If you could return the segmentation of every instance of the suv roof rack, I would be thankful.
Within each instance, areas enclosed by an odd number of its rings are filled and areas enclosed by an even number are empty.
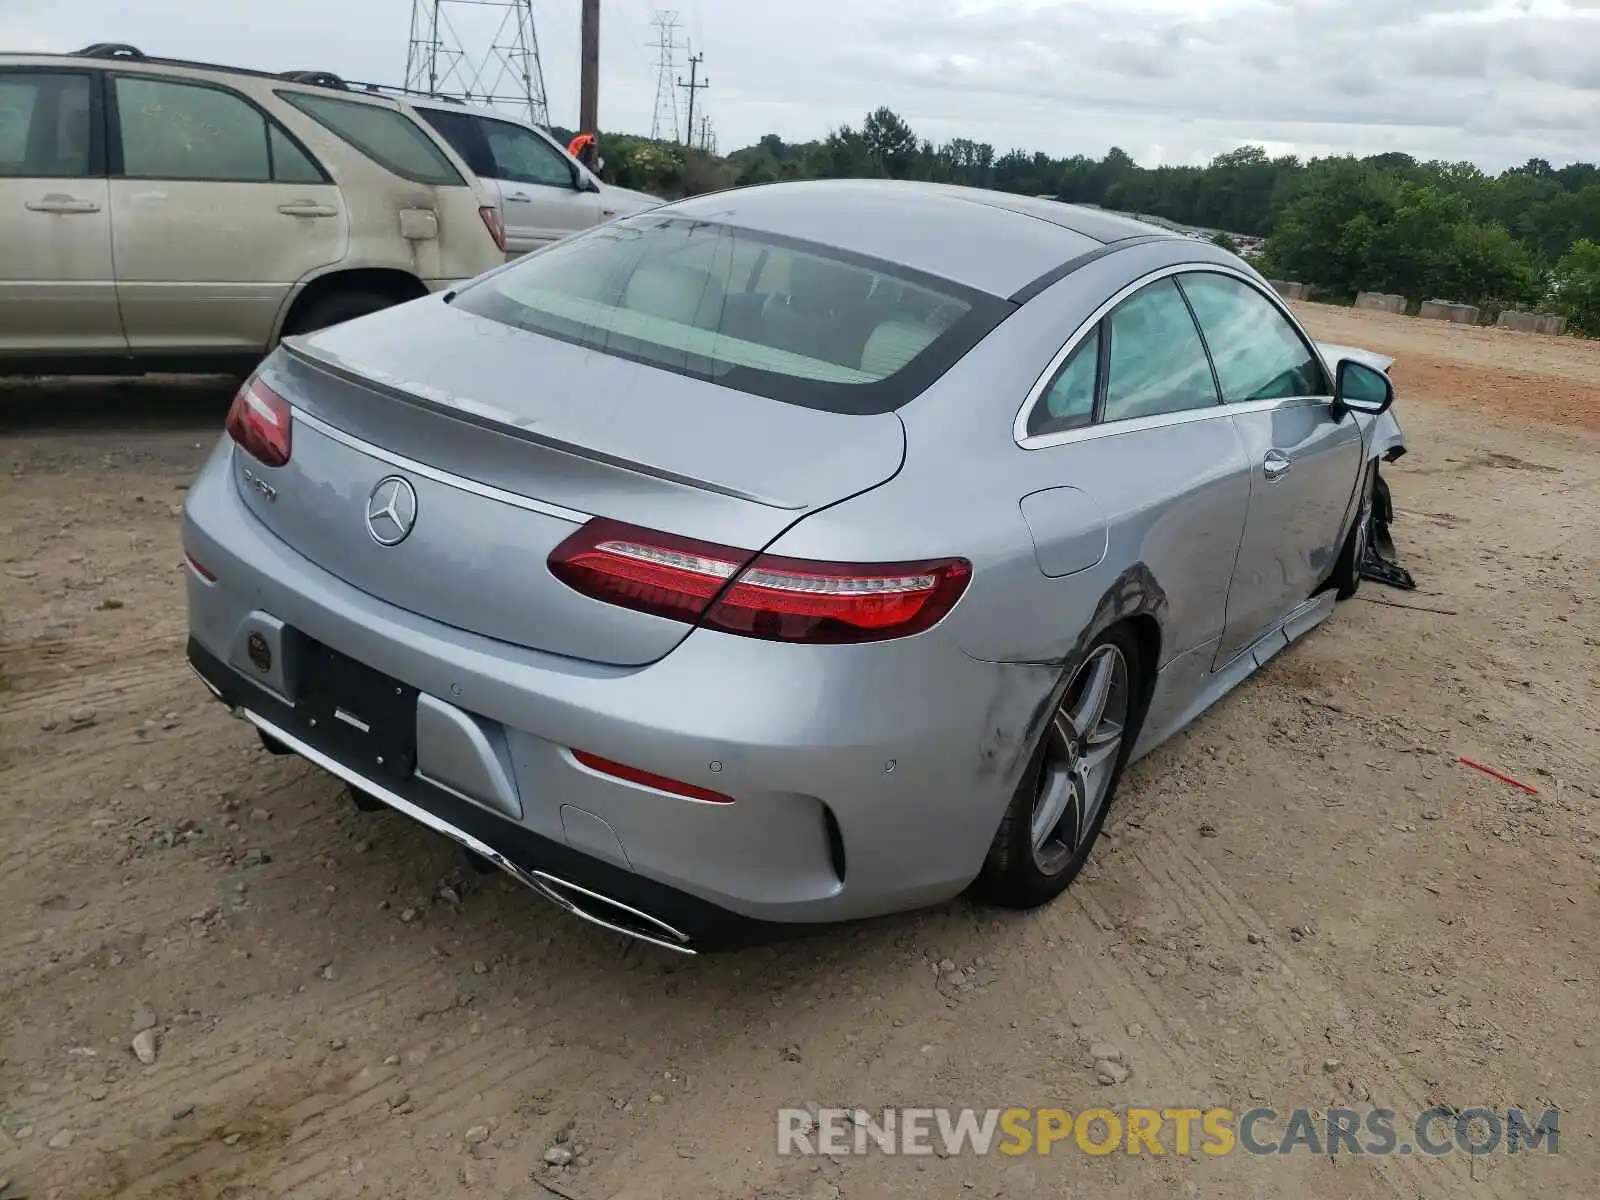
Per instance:
[[[336,74],[328,71],[316,70],[292,70],[280,73],[282,78],[296,82],[339,90],[350,90],[345,80]]]
[[[72,53],[76,57],[123,60],[215,71],[258,78],[277,79],[336,90],[348,91],[353,89],[341,77],[331,71],[319,70],[295,70],[280,72],[271,72],[237,66],[193,60],[154,57],[127,43],[102,42],[92,44]]]
[[[130,44],[122,43],[102,42],[89,45],[78,51],[74,52],[75,56],[102,58],[122,58],[142,60],[147,57],[141,50]]]

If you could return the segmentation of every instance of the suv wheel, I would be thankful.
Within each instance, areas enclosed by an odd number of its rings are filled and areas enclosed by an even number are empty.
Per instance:
[[[374,291],[347,290],[334,292],[312,302],[303,312],[296,315],[290,335],[309,333],[390,307],[398,302],[393,296]]]

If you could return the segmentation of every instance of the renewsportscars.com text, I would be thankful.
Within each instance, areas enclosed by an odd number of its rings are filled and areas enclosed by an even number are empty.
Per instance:
[[[1047,1155],[1051,1153],[1185,1155],[1195,1152],[1216,1156],[1243,1153],[1261,1158],[1285,1155],[1354,1156],[1559,1153],[1559,1112],[1551,1107],[1536,1116],[1517,1108],[1437,1106],[1408,1117],[1386,1108],[1273,1109],[1263,1107],[1240,1111],[1224,1108],[1091,1108],[1075,1114],[1060,1108],[952,1109],[944,1108],[860,1109],[828,1108],[781,1109],[777,1115],[777,1148],[779,1155],[843,1155],[876,1153],[906,1155]]]

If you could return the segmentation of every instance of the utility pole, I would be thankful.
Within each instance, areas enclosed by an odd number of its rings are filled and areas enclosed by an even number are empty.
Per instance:
[[[582,0],[581,23],[580,131],[598,135],[599,48],[600,44],[600,0]]]
[[[687,127],[687,137],[692,143],[695,133],[694,117],[697,91],[709,88],[709,80],[698,80],[698,69],[704,58],[703,52],[689,56],[690,76],[688,83],[679,78],[679,87],[688,90]]]
[[[679,117],[674,81],[677,73],[676,62],[676,31],[679,23],[676,13],[657,10],[652,16],[652,23],[657,26],[658,36],[655,46],[657,50],[657,92],[651,131],[652,140],[670,140],[675,143],[681,140]]]

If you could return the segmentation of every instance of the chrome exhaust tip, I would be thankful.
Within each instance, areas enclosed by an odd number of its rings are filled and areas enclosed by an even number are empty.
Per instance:
[[[530,873],[542,892],[550,899],[576,916],[599,926],[680,953],[695,954],[688,946],[689,936],[667,923],[642,911],[540,870]]]

